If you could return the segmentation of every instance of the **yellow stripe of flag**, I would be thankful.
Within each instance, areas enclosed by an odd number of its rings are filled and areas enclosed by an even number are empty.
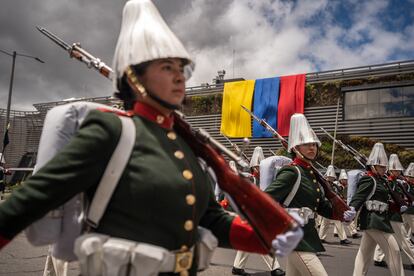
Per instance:
[[[222,107],[221,130],[220,128],[221,133],[229,137],[252,137],[251,120],[250,115],[241,108],[241,104],[251,110],[255,81],[256,80],[246,80],[248,81],[231,82],[225,83],[224,87]]]

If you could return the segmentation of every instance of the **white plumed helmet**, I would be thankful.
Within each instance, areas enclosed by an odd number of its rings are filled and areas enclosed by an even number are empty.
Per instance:
[[[397,154],[391,154],[389,159],[388,166],[388,170],[392,170],[403,171],[404,169],[399,159]]]
[[[329,165],[325,174],[326,177],[331,177],[335,179],[336,179],[336,175],[335,170],[333,165]]]
[[[303,114],[296,113],[291,116],[290,125],[289,137],[288,144],[288,152],[291,152],[292,148],[296,146],[305,144],[310,143],[316,143],[320,148],[321,143],[313,130],[310,126],[306,118]]]
[[[261,161],[264,159],[264,155],[263,152],[262,147],[259,146],[255,147],[255,148],[250,161],[250,167],[252,167],[259,166]]]
[[[187,61],[184,71],[187,80],[191,75],[194,65],[188,53],[181,42],[171,30],[163,19],[155,5],[149,0],[130,0],[125,5],[123,10],[122,23],[121,28],[116,47],[113,62],[113,68],[115,72],[114,85],[116,90],[118,87],[118,82],[130,65],[136,65],[153,60],[165,58],[180,58]]]
[[[373,148],[367,162],[367,165],[372,165],[370,166],[377,165],[388,167],[388,160],[384,147],[382,143],[376,143]]]
[[[414,162],[411,162],[407,168],[404,173],[405,176],[414,177]]]
[[[348,178],[348,177],[347,173],[345,169],[341,169],[340,174],[338,180],[347,180]]]

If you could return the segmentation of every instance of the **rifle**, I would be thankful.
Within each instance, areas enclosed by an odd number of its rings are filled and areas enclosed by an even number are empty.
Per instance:
[[[37,25],[36,27],[39,31],[50,39],[54,42],[59,46],[68,52],[71,58],[75,58],[85,64],[89,68],[93,68],[103,75],[107,78],[112,79],[113,74],[113,70],[98,58],[95,57],[81,47],[80,43],[73,43],[71,46],[61,39],[46,29]]]
[[[241,150],[237,144],[232,142],[226,135],[222,134],[223,138],[224,136],[225,138],[230,144],[233,148],[236,153],[240,155],[240,156],[244,158],[245,161],[248,161],[249,159],[245,153]]]
[[[360,153],[352,147],[349,145],[344,144],[342,141],[335,138],[330,134],[322,127],[319,128],[330,138],[337,144],[343,148],[346,152],[350,153],[357,162],[364,168],[365,168],[365,165],[368,159],[366,156]]]
[[[184,138],[195,154],[205,160],[209,166],[211,166],[216,173],[219,185],[223,191],[227,192],[236,204],[240,212],[244,216],[255,231],[262,246],[271,254],[273,254],[272,240],[279,234],[299,227],[298,223],[277,203],[267,194],[263,192],[257,187],[229,167],[228,163],[222,155],[226,155],[231,159],[235,161],[239,166],[244,167],[249,166],[246,162],[208,134],[208,132],[201,128],[196,129],[189,124],[185,119],[183,114],[178,111],[174,111],[175,123],[174,128],[180,136]],[[60,46],[69,45],[56,36],[50,33],[52,35],[46,35]],[[108,71],[98,70],[99,73],[109,79],[112,75],[105,72],[113,72],[110,67]],[[85,53],[77,43],[77,53]],[[99,60],[88,53],[90,60]],[[84,59],[76,58],[80,61],[84,62]]]
[[[311,164],[311,168],[314,173],[316,180],[320,183],[324,190],[326,196],[331,203],[333,208],[333,218],[331,219],[337,220],[344,221],[343,216],[344,212],[350,209],[348,205],[332,190],[331,186],[325,179],[321,173]],[[263,119],[260,119],[253,113],[248,109],[242,105],[240,106],[247,112],[267,130],[275,137],[277,137],[281,143],[286,150],[288,147],[288,142],[275,130]],[[293,147],[293,150],[298,157],[303,155]]]
[[[360,153],[352,147],[349,145],[344,144],[343,142],[337,139],[336,139],[331,135],[323,128],[319,128],[329,137],[336,143],[342,147],[345,151],[352,155],[355,160],[365,169],[368,158],[364,155]],[[389,184],[388,179],[386,182],[385,180],[385,185],[392,198],[394,202],[399,207],[394,209],[400,209],[400,211],[403,206],[407,207],[407,205],[396,190],[393,190]],[[405,189],[402,188],[402,190],[406,196],[408,199],[408,196],[409,192],[405,193]],[[400,186],[402,185],[398,184],[396,184]]]

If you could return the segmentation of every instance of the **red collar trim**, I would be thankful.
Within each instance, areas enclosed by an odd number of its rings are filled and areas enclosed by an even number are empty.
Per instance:
[[[304,168],[309,169],[311,168],[311,164],[297,157],[293,160],[292,165],[298,165]]]
[[[393,181],[397,178],[393,175],[389,175],[387,179],[390,181]]]
[[[150,106],[144,103],[140,102],[137,101],[134,105],[133,112],[137,115],[147,119],[148,120],[157,124],[161,127],[167,129],[172,129],[174,124],[174,116],[171,114],[168,118],[159,111],[153,107]]]

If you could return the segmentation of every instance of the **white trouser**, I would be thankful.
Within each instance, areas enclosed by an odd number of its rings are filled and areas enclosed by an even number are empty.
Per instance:
[[[250,255],[251,254],[243,251],[237,251],[233,266],[236,268],[240,269],[244,269],[246,265],[248,259]],[[262,258],[265,263],[269,269],[269,271],[276,270],[274,269],[280,268],[280,265],[276,257],[274,258],[268,255],[261,255]]]
[[[322,240],[326,239],[327,233],[329,229],[330,224],[333,223],[334,223],[336,229],[337,229],[340,240],[344,240],[347,239],[347,238],[343,224],[340,221],[336,220],[331,220],[326,218],[322,218],[321,226],[320,227],[319,232],[319,236]]]
[[[286,264],[287,268],[286,271],[286,275],[291,276],[328,276],[326,271],[316,254],[311,252],[294,251],[289,255],[287,257]]]
[[[414,227],[414,214],[404,214],[402,215],[404,223],[406,223],[407,224],[409,229],[407,229],[407,234],[408,238],[411,238],[412,233],[413,235]]]
[[[43,276],[67,276],[68,274],[68,262],[58,259],[52,256],[50,252],[52,248],[49,248],[49,251],[46,260]]]
[[[318,215],[317,214],[315,221],[315,226],[317,229],[320,225],[323,218],[322,216]]]
[[[392,276],[405,276],[404,272],[399,248],[397,242],[395,238],[392,234],[373,229],[364,230],[360,245],[355,261],[353,276],[358,276],[367,275],[368,269],[373,257],[376,244],[378,244],[384,251],[386,260]]]
[[[405,229],[403,225],[403,223],[399,222],[391,221],[391,225],[394,231],[394,235],[397,242],[402,251],[403,251],[410,261],[412,265],[413,263],[414,265],[414,247],[409,240],[407,240],[406,236],[407,234]],[[380,261],[384,260],[385,256],[385,255],[379,246],[377,245],[375,250],[374,259],[376,261]]]

